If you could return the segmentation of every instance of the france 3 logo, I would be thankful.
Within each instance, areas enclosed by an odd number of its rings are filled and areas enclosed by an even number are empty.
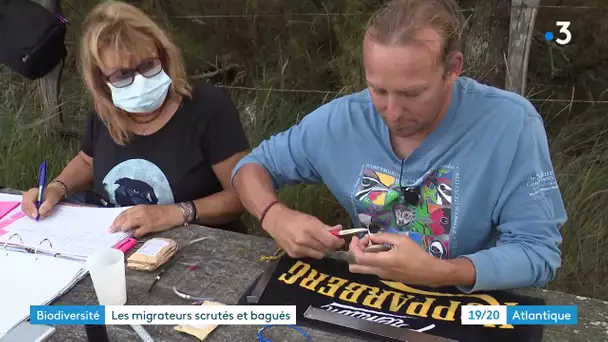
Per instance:
[[[561,45],[565,45],[569,43],[572,38],[572,34],[569,28],[571,23],[570,21],[556,21],[556,25],[559,29],[557,37],[553,32],[549,31],[545,33],[545,39],[548,41],[552,41],[554,40],[557,44]]]

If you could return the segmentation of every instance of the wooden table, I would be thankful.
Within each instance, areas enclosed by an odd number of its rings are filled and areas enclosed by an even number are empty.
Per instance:
[[[182,260],[188,264],[196,263],[196,270],[189,270],[186,264],[178,263],[166,271],[151,293],[146,292],[157,273],[126,269],[128,305],[186,305],[191,303],[176,296],[171,288],[177,284],[181,290],[202,297],[209,297],[226,304],[236,304],[249,285],[268,267],[266,262],[259,261],[260,257],[274,254],[277,247],[273,240],[266,238],[229,232],[200,226],[192,225],[186,228],[177,228],[158,234],[148,236],[138,241],[142,242],[153,237],[163,237],[170,238],[182,245],[201,237],[211,237],[189,247]],[[545,329],[544,341],[569,342],[587,341],[591,342],[608,341],[608,302],[551,291],[536,289],[524,289],[519,292],[533,296],[545,298],[550,305],[577,305],[579,325],[549,326]],[[98,305],[91,279],[87,276],[68,292],[52,304],[56,305]],[[204,341],[255,341],[259,326],[220,326]],[[173,330],[174,326],[163,325],[153,326],[143,326],[157,341],[198,341],[196,337]],[[85,329],[81,326],[66,326],[60,325],[48,341],[86,341]],[[140,341],[139,337],[129,325],[107,326],[110,341]],[[306,332],[311,336],[311,341],[326,342],[332,341],[349,342],[362,342],[371,340],[346,337],[312,329],[306,328]],[[284,341],[298,342],[304,340],[300,334],[290,329],[265,331],[265,337],[275,342]],[[0,189],[0,192],[16,193],[7,189]]]
[[[267,264],[258,260],[262,255],[272,255],[276,249],[275,241],[265,238],[229,232],[198,226],[191,226],[187,228],[177,228],[154,236],[171,238],[181,244],[200,237],[207,236],[211,238],[191,246],[183,257],[184,261],[197,263],[196,270],[189,270],[186,265],[178,263],[168,270],[150,295],[147,290],[156,274],[141,271],[127,270],[128,305],[184,305],[190,303],[174,295],[172,285],[179,284],[180,289],[202,297],[211,297],[218,301],[228,304],[235,304],[246,289],[264,270]],[[608,303],[601,301],[564,294],[533,289],[526,289],[525,293],[546,298],[549,304],[562,305],[577,305],[579,309],[579,326],[553,326],[546,328],[544,341],[608,341]],[[219,326],[205,341],[255,341],[258,326]],[[73,305],[93,305],[97,304],[91,280],[88,276],[54,304]],[[195,337],[174,330],[174,326],[143,326],[158,341],[198,341]],[[79,326],[57,326],[57,330],[50,341],[82,341],[86,339],[84,327]],[[108,333],[112,341],[139,341],[138,337],[130,326],[108,326]],[[265,336],[275,341],[304,341],[300,334],[288,328],[269,332]],[[305,329],[311,336],[311,341],[351,341],[356,342],[365,340],[348,338],[320,331]]]

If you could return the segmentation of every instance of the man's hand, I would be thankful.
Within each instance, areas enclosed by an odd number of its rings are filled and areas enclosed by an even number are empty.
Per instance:
[[[122,212],[114,221],[109,231],[112,233],[122,231],[134,230],[134,237],[140,237],[153,232],[164,231],[179,225],[183,222],[183,216],[179,208],[175,205],[137,205]]]
[[[406,235],[387,233],[379,233],[371,236],[371,241],[375,244],[388,244],[393,246],[392,250],[385,252],[373,253],[364,251],[368,244],[370,238],[368,234],[361,239],[353,237],[349,247],[355,258],[355,263],[349,266],[350,271],[354,273],[373,274],[383,279],[403,282],[410,285],[441,286],[444,278],[441,273],[447,271],[447,262],[436,258],[430,254]]]
[[[335,250],[339,248],[344,244],[344,240],[337,237],[330,233],[330,230],[342,228],[339,226],[330,227],[319,220],[315,217],[289,208],[281,204],[277,204],[268,210],[263,223],[263,229],[269,233],[283,250],[292,258],[310,257],[320,259],[324,257],[326,250]]]

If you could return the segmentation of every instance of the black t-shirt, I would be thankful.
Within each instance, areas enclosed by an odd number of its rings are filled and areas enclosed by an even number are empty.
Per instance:
[[[223,188],[211,166],[230,157],[236,153],[248,149],[249,145],[236,108],[227,92],[204,82],[197,82],[193,87],[192,99],[184,98],[179,108],[170,120],[157,132],[147,136],[133,135],[128,143],[123,146],[116,144],[112,139],[106,127],[95,112],[89,116],[81,146],[82,151],[93,158],[94,185],[95,193],[104,200],[116,206],[126,206],[142,204],[168,204],[198,199],[220,192]],[[242,227],[232,225],[224,225],[219,228],[242,231]],[[91,203],[102,204],[92,198],[88,198]]]

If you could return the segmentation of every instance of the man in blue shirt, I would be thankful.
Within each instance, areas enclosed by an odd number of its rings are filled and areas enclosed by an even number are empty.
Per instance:
[[[344,242],[330,233],[331,226],[310,215],[292,210],[279,202],[275,190],[287,184],[304,183],[325,183],[349,214],[355,226],[378,225],[383,233],[372,236],[372,243],[393,245],[392,251],[377,253],[365,252],[369,237],[353,238],[349,247],[356,259],[350,271],[371,274],[413,285],[456,286],[465,293],[543,285],[552,280],[561,264],[561,228],[567,217],[552,165],[543,123],[535,108],[524,98],[516,94],[481,84],[461,75],[463,56],[459,50],[458,19],[455,7],[447,1],[417,0],[396,0],[371,18],[363,43],[364,65],[368,88],[363,91],[333,100],[304,117],[300,123],[264,141],[234,167],[232,182],[246,208],[261,221],[262,226],[290,256],[322,258],[325,250],[339,248]]]

